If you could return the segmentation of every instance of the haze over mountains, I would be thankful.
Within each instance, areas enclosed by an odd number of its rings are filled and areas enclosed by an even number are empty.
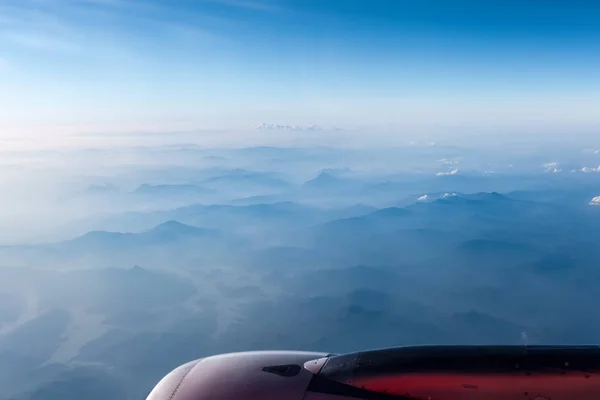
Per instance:
[[[180,363],[216,353],[260,349],[291,349],[339,352],[398,345],[444,343],[598,343],[600,320],[595,309],[600,287],[600,249],[596,244],[600,231],[600,174],[590,170],[600,162],[593,145],[492,149],[465,144],[449,146],[427,143],[385,148],[287,147],[212,148],[189,145],[21,152],[19,166],[2,164],[3,187],[15,189],[2,200],[0,262],[0,385],[7,400],[97,399],[143,399],[158,379]]]

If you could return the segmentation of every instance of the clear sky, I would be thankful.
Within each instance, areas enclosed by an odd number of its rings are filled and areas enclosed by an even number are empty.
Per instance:
[[[89,131],[159,128],[164,129],[253,126],[261,122],[289,124],[315,124],[345,128],[388,124],[423,125],[541,127],[600,127],[600,1],[593,0],[157,0],[0,0],[0,129],[5,133],[38,132],[49,134],[62,130]]]

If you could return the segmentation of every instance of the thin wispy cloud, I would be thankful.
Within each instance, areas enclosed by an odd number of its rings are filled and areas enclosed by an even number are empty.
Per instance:
[[[143,3],[138,1],[132,0],[61,0],[64,2],[78,3],[95,5],[106,6],[131,7],[137,7],[143,5]]]
[[[32,0],[23,0],[18,3],[9,1],[0,4],[0,12],[3,17],[0,21],[0,41],[9,45],[28,48],[34,50],[65,51],[72,51],[77,47],[75,40],[78,34],[73,30],[73,26],[61,13],[62,7],[53,1],[43,2]],[[54,5],[58,8],[53,9]]]
[[[213,28],[216,24],[226,25],[222,19],[201,15],[196,16],[184,15],[166,5],[150,1],[122,0],[22,0],[16,1],[6,0],[0,3],[0,43],[25,48],[33,51],[62,52],[86,51],[91,54],[100,50],[114,49],[115,52],[123,52],[128,48],[135,47],[139,41],[161,33],[167,38],[175,43],[193,41],[197,44],[216,41],[220,38]],[[135,24],[135,30],[130,26]]]
[[[0,21],[0,40],[9,58],[11,49],[20,48],[36,51],[68,52],[73,51],[78,47],[75,40],[77,35],[66,22],[52,12],[32,7],[37,3],[24,0],[19,6],[9,3],[0,3],[0,13],[2,17]]]
[[[453,169],[447,172],[439,172],[435,175],[438,176],[445,176],[456,175],[458,173],[458,169]]]
[[[15,44],[25,47],[38,50],[62,52],[70,52],[78,50],[80,47],[74,42],[55,36],[48,35],[41,32],[23,32],[16,31],[12,32],[5,32],[2,36],[4,39]]]
[[[271,2],[260,1],[254,0],[205,0],[208,2],[214,3],[226,6],[261,11],[269,12],[273,12],[282,10],[282,5]]]

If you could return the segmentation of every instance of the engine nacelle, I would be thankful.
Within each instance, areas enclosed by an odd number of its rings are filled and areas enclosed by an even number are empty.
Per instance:
[[[600,346],[417,346],[396,348],[337,355],[307,352],[277,351],[235,353],[209,357],[191,362],[172,371],[153,390],[147,400],[413,400],[594,400],[600,399]]]

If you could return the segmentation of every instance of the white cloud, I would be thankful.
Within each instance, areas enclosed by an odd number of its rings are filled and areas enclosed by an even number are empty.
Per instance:
[[[427,142],[417,141],[411,141],[407,144],[410,146],[427,147],[432,147],[436,146],[436,143],[432,141]]]
[[[437,161],[437,162],[441,162],[442,164],[449,165],[454,165],[458,164],[458,161],[454,159],[451,159],[443,158],[438,160]]]
[[[596,168],[594,167],[583,167],[581,170],[581,172],[588,173],[596,172],[600,172],[600,166]]]
[[[428,195],[426,194],[418,198],[418,201],[424,201],[428,200]]]
[[[551,162],[543,164],[543,166],[546,170],[546,172],[555,173],[563,172],[562,171],[562,169],[558,168],[559,163],[554,161],[555,162]]]
[[[589,204],[593,206],[599,206],[600,204],[600,196],[597,196],[595,197],[591,200]]]
[[[458,173],[458,169],[452,169],[451,171],[445,172],[439,172],[435,175],[438,176],[443,176],[456,175]]]
[[[317,131],[324,130],[320,127],[315,125],[302,126],[294,125],[272,124],[262,123],[255,128],[261,130],[283,130],[306,131]]]

